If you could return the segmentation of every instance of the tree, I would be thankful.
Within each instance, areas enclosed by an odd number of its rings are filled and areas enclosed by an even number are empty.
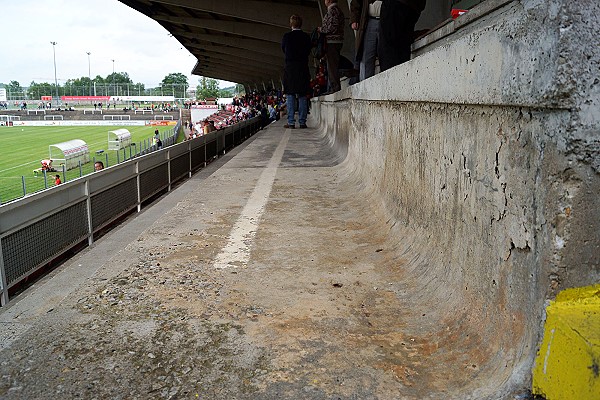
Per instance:
[[[5,86],[7,93],[8,98],[19,99],[23,98],[24,96],[24,91],[19,82],[14,80],[9,83],[9,84]]]
[[[113,82],[116,84],[133,84],[133,82],[129,76],[128,73],[124,72],[119,73],[119,72],[109,74],[104,81],[108,84],[112,84]]]
[[[196,97],[199,99],[214,98],[218,97],[219,90],[218,85],[218,81],[215,79],[203,77],[199,80],[199,84],[197,87],[197,92]]]
[[[93,83],[88,76],[75,79],[70,79],[65,82],[64,88],[65,94],[72,96],[93,95]]]
[[[145,85],[142,83],[135,83],[131,88],[131,95],[136,95],[141,96],[145,94]]]
[[[188,80],[186,76],[184,74],[180,73],[171,73],[164,77],[161,83],[163,87],[174,84],[177,85],[183,85],[187,86],[188,84]]]
[[[108,75],[104,81],[104,85],[105,95],[116,96],[127,95],[128,90],[133,83],[129,76],[126,72],[116,72]]]
[[[106,78],[99,75],[91,79],[88,77],[72,78],[65,81],[64,85],[56,87],[55,83],[37,83],[33,80],[28,87],[22,87],[18,81],[12,81],[8,84],[0,83],[0,87],[4,87],[7,92],[7,97],[12,100],[39,99],[43,96],[63,96],[86,96],[90,95],[101,96],[126,96],[131,95],[135,96],[152,95],[168,95],[172,94],[178,97],[186,97],[187,77],[180,73],[169,74],[163,79],[163,83],[158,88],[146,89],[143,83],[134,83],[126,72],[115,73],[109,74]]]
[[[96,76],[96,77],[91,80],[97,84],[104,84],[105,82],[103,77],[99,75]]]
[[[188,85],[188,79],[184,74],[180,73],[170,73],[162,80],[161,85],[164,91],[168,93],[170,89],[170,91],[174,97],[179,98],[185,98]]]
[[[241,95],[245,94],[245,89],[243,85],[238,83],[238,84],[235,85],[235,89],[234,94],[238,95],[243,94]]]
[[[230,88],[225,88],[219,89],[218,96],[220,98],[227,98],[232,97],[234,96],[233,91],[234,93],[234,87],[228,87]]]
[[[27,97],[33,99],[41,99],[42,96],[55,96],[56,92],[55,93],[54,85],[44,82],[45,83],[37,83],[32,81],[29,86],[27,93]]]

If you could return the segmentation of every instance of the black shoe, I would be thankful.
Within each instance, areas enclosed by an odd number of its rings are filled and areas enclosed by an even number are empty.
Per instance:
[[[298,127],[301,129],[306,129],[308,128],[306,124],[302,124]]]
[[[285,123],[284,128],[289,129],[295,129],[295,125],[292,125],[286,124]]]

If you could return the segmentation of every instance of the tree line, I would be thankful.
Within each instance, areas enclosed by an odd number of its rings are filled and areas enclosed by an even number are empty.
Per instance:
[[[187,77],[181,73],[171,73],[165,76],[158,87],[148,88],[142,83],[134,83],[126,72],[115,72],[103,77],[98,75],[94,78],[84,77],[73,79],[68,79],[63,85],[45,82],[39,83],[32,81],[28,87],[23,87],[19,82],[14,80],[7,84],[0,83],[0,87],[6,88],[8,100],[41,99],[42,96],[116,96],[171,95],[177,98],[190,98],[190,86]],[[219,88],[218,80],[201,76],[198,82],[194,97],[198,99],[226,97],[231,97],[243,91],[243,87],[239,85],[223,89]]]

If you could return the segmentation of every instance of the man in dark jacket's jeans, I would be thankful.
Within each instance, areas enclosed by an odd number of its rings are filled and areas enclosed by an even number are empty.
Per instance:
[[[413,34],[415,26],[426,4],[426,0],[383,0],[380,12],[380,26],[378,52],[380,63],[380,70],[383,71],[410,60],[411,50],[411,45],[413,41]]]
[[[302,17],[293,14],[290,18],[290,26],[293,30],[284,34],[281,45],[285,56],[285,62],[283,82],[286,99],[288,118],[288,122],[284,128],[295,129],[296,96],[298,99],[298,111],[300,128],[307,128],[306,121],[308,110],[308,100],[307,96],[310,91],[310,74],[308,64],[308,59],[311,49],[311,40],[309,35],[301,30],[302,24]]]

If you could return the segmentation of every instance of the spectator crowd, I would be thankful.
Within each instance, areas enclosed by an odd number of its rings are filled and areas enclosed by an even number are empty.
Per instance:
[[[263,128],[273,121],[279,119],[279,112],[283,103],[283,97],[281,91],[272,90],[266,91],[259,91],[257,90],[245,95],[234,97],[231,104],[225,106],[205,119],[198,121],[189,121],[187,126],[190,131],[186,139],[192,139],[236,123],[259,116],[261,117]]]

